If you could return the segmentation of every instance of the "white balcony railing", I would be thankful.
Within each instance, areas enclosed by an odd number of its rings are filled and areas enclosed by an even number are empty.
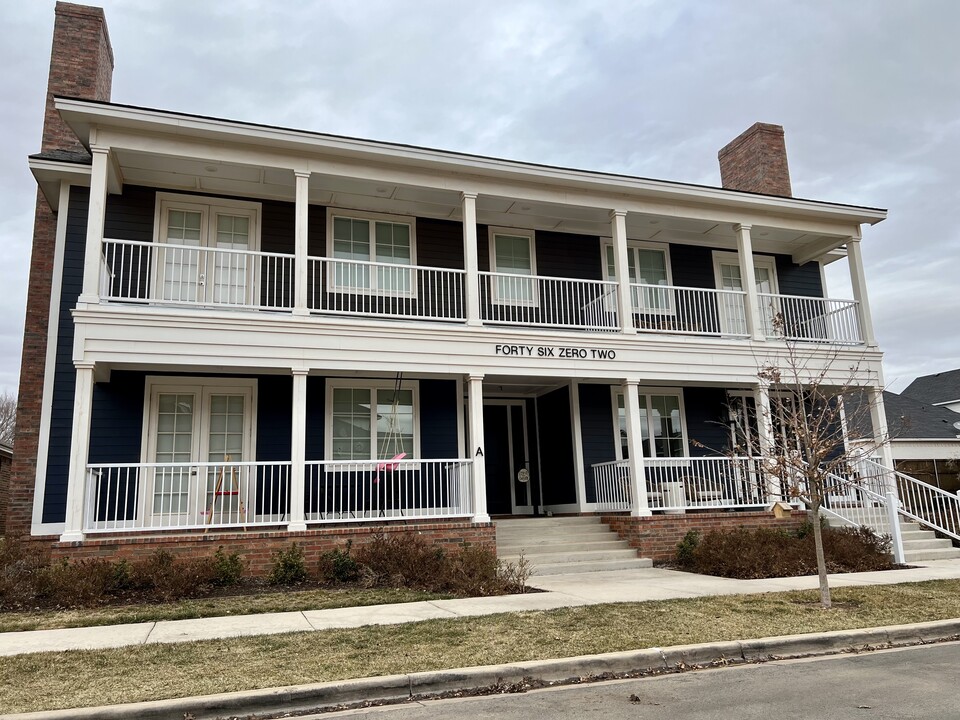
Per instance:
[[[816,342],[844,345],[862,345],[864,341],[859,319],[858,304],[855,300],[841,300],[837,299],[758,293],[765,333],[769,339],[784,338],[790,340]]]
[[[308,305],[314,312],[413,319],[462,321],[466,318],[464,293],[465,271],[461,270],[315,257],[309,257],[308,262]]]
[[[290,462],[206,462],[188,463],[101,464],[88,466],[85,492],[84,531],[88,533],[199,529],[275,525],[287,522],[289,509]]]
[[[460,459],[425,460],[347,461],[313,461],[306,464],[305,497],[305,514],[307,523],[353,522],[463,517],[472,515],[472,461]]]
[[[278,310],[291,308],[293,299],[294,255],[246,250],[110,239],[104,239],[102,253],[102,274],[100,288],[102,296],[109,301],[211,307]]]
[[[762,472],[762,458],[750,457],[679,457],[675,458],[644,458],[644,467],[648,508],[652,510],[677,511],[703,509],[746,508],[764,507],[776,500],[785,499],[774,479]],[[625,460],[592,465],[598,512],[630,511],[633,507],[633,497],[629,463]]]
[[[588,330],[618,330],[616,295],[618,284],[614,282],[487,272],[479,272],[481,319],[490,324],[541,326]]]
[[[630,286],[635,328],[641,332],[662,332],[682,334],[735,337],[747,337],[745,314],[746,292],[738,291],[641,284],[634,283]]]

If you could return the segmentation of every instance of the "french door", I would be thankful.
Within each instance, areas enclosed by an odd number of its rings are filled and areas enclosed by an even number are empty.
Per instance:
[[[257,213],[255,209],[166,200],[160,202],[159,249],[161,254],[156,264],[156,284],[154,297],[162,301],[178,303],[243,306],[256,304],[256,275],[259,269],[256,256],[246,251],[257,250]]]
[[[719,253],[714,253],[716,284],[719,290],[743,292],[744,288],[739,259],[735,253]],[[735,296],[721,295],[719,302],[721,329],[724,334],[737,335],[747,335],[745,304]],[[767,296],[778,295],[778,288],[775,261],[772,257],[754,256],[754,268],[757,292]],[[759,302],[761,313],[760,320],[762,333],[768,337],[774,335],[774,319],[779,310],[773,297],[761,297]]]
[[[256,477],[250,473],[250,467],[238,464],[251,459],[251,424],[252,389],[248,387],[185,385],[179,386],[166,385],[151,389],[148,434],[148,461],[157,464],[150,469],[144,500],[144,511],[155,525],[180,527],[209,524],[240,523],[252,517]]]

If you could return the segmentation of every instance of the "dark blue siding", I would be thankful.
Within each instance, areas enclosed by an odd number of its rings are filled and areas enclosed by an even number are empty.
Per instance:
[[[289,461],[291,456],[292,412],[292,376],[270,375],[258,377],[256,445],[256,459],[267,461]]]
[[[72,360],[74,325],[70,311],[75,306],[82,287],[89,189],[74,186],[71,187],[64,253],[64,264],[59,307],[58,332],[51,413],[51,423],[42,518],[43,523],[63,522],[65,518],[66,494],[69,467],[73,409],[76,375]]]
[[[779,288],[780,292],[785,295],[795,295],[809,297],[823,297],[823,291],[819,264],[815,262],[810,262],[801,266],[793,263],[790,257],[785,255],[776,255],[776,264]]]
[[[458,269],[464,269],[463,244],[463,228],[460,222],[422,218],[417,220],[417,227],[416,231],[417,239],[417,264],[424,266]]]
[[[419,391],[420,415],[420,436],[421,454],[424,459],[437,458],[456,458],[458,454],[457,420],[458,406],[456,394],[456,382],[452,380],[421,380]]]
[[[688,438],[690,442],[689,452],[693,457],[713,455],[726,451],[730,444],[728,419],[728,408],[726,391],[721,388],[691,387],[684,389],[683,397],[686,417]]]
[[[671,244],[669,247],[673,284],[682,287],[705,288],[716,288],[712,249],[706,247],[685,245],[677,245]]]
[[[564,387],[537,398],[540,456],[542,471],[543,501],[546,505],[576,503],[576,488],[574,472],[573,445],[570,418],[570,401],[568,388]]]
[[[320,377],[307,377],[306,454],[306,460],[324,460],[324,432],[325,396],[325,379]]]
[[[615,431],[613,424],[612,395],[610,385],[588,384],[580,384],[579,389],[580,415],[586,498],[587,502],[596,502],[596,490],[593,480],[592,464],[616,460]]]
[[[89,463],[140,463],[144,412],[145,373],[114,370],[111,374],[110,382],[98,383],[94,386],[89,459]]]

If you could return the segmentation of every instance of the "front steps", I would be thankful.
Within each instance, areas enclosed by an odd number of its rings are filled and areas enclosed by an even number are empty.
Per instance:
[[[652,560],[637,557],[637,552],[596,517],[557,517],[553,518],[511,518],[495,520],[498,558],[506,562],[517,562],[521,555],[531,565],[531,575],[547,575],[591,572],[652,567]]]
[[[956,548],[949,539],[938,539],[934,531],[922,529],[918,523],[901,520],[900,524],[904,550],[904,559],[906,564],[935,560],[960,558],[960,548]],[[833,527],[852,526],[850,522],[843,522],[833,518],[828,518],[827,524]],[[889,524],[882,524],[873,528],[878,534],[890,534]]]

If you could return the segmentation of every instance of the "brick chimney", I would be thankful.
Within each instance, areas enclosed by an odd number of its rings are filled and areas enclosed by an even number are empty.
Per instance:
[[[59,116],[54,108],[53,97],[57,95],[102,101],[110,101],[114,60],[103,9],[57,1],[46,101],[41,151],[62,150],[84,151],[83,147]]]
[[[16,432],[4,532],[9,538],[30,535],[34,497],[47,345],[47,332],[50,307],[57,218],[38,188],[27,300],[18,402]],[[60,95],[103,101],[110,100],[114,59],[102,8],[57,2],[42,135],[41,152],[60,151],[83,157],[89,154],[54,109],[53,96]]]
[[[783,130],[782,126],[763,123],[756,123],[720,150],[718,154],[723,188],[792,198],[792,193]]]

